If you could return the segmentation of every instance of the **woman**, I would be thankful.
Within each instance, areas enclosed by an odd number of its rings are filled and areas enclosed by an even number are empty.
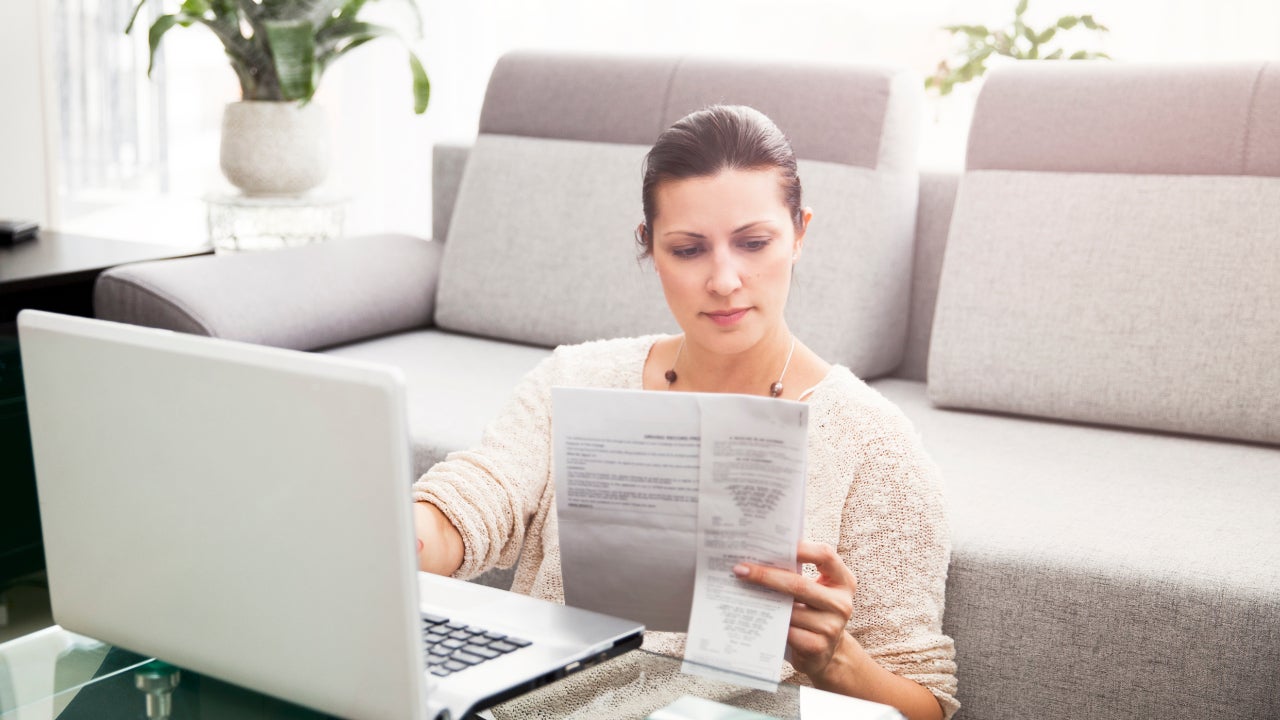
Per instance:
[[[783,316],[794,266],[800,259],[812,211],[802,206],[795,157],[785,137],[763,113],[741,106],[715,106],[687,116],[662,133],[646,158],[642,192],[644,220],[635,233],[643,255],[651,259],[681,334],[602,341],[559,348],[524,379],[504,412],[488,429],[478,449],[452,454],[413,486],[422,570],[464,577],[520,560],[512,590],[563,603],[557,524],[550,471],[550,389],[553,385],[758,394],[811,403],[805,538],[798,548],[803,574],[743,563],[733,569],[740,577],[795,597],[788,639],[791,661],[783,676],[821,688],[892,705],[913,719],[949,717],[956,710],[954,648],[940,630],[949,544],[936,471],[902,413],[841,366],[831,366],[793,336]],[[683,634],[648,633],[645,648],[681,655]]]

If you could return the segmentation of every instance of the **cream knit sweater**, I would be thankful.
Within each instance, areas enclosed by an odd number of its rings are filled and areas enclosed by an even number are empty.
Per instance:
[[[954,645],[941,631],[950,544],[938,473],[909,422],[897,408],[842,366],[835,366],[809,396],[810,414],[805,539],[833,545],[856,576],[858,586],[848,630],[879,664],[932,690],[948,718],[957,710]],[[455,577],[470,578],[494,566],[508,567],[519,561],[512,590],[563,604],[564,599],[551,464],[551,386],[642,389],[642,369],[657,335],[561,346],[522,380],[501,415],[489,425],[478,448],[452,453],[413,485],[414,499],[436,504],[460,531],[465,545],[464,560]],[[649,632],[644,648],[678,656],[683,652],[684,634]],[[808,685],[807,678],[784,664],[783,679]],[[805,574],[816,575],[812,566],[805,565]]]

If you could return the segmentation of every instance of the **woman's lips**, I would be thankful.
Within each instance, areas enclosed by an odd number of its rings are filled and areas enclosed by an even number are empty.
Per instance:
[[[742,308],[738,309],[703,313],[710,319],[719,326],[729,326],[735,324],[741,320],[751,308]]]

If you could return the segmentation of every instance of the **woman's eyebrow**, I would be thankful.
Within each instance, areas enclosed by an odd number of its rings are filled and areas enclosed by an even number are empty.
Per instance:
[[[698,239],[704,239],[707,237],[700,233],[684,230],[674,230],[663,233],[663,237],[667,237],[675,235],[686,236]],[[772,221],[762,219],[745,224],[733,230],[731,234],[737,234],[753,228],[760,225],[768,224]]]

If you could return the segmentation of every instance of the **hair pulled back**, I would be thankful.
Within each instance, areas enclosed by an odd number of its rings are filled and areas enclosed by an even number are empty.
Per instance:
[[[652,231],[656,210],[656,190],[664,181],[713,176],[725,170],[758,170],[775,168],[779,170],[783,199],[798,233],[803,229],[801,190],[795,155],[787,138],[767,116],[751,107],[736,105],[714,105],[685,116],[662,133],[645,157],[643,168],[642,195],[644,225],[637,230],[636,239],[643,257],[652,254]]]

